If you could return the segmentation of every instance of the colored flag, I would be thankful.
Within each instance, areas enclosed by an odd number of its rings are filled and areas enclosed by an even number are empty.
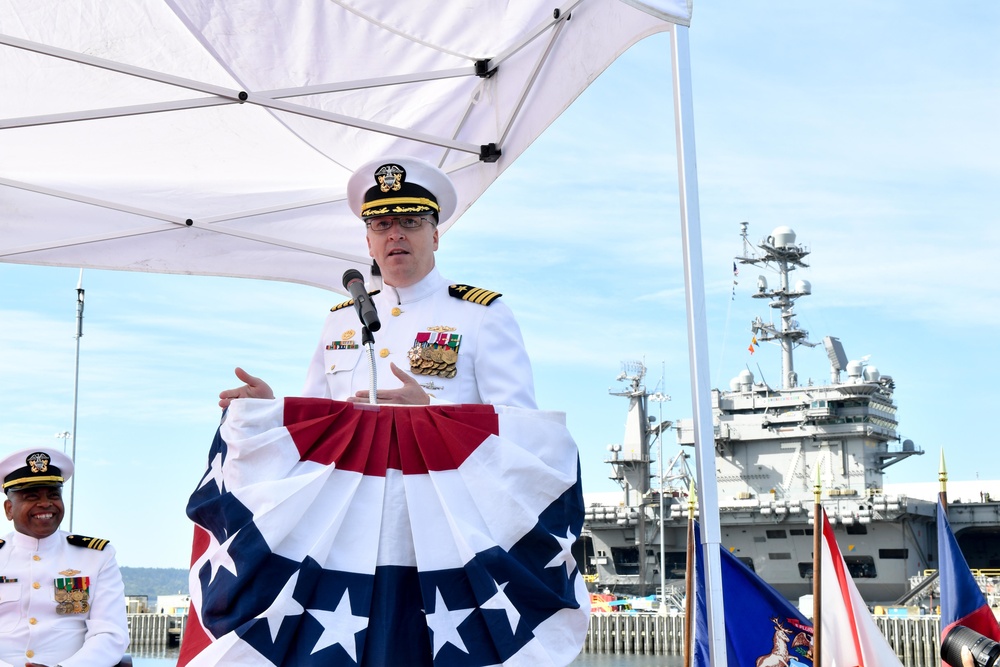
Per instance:
[[[733,270],[734,276],[738,276],[739,275],[737,265],[735,261],[733,263]]]
[[[191,609],[178,665],[235,667],[375,665],[568,665],[580,651],[588,628],[589,597],[570,550],[584,523],[577,449],[559,413],[480,405],[413,407],[368,406],[320,399],[291,398],[283,400],[239,400],[232,403],[210,449],[208,470],[191,496],[186,512],[196,524],[190,574]]]
[[[941,602],[940,629],[942,642],[955,625],[962,625],[996,641],[1000,641],[1000,627],[979,586],[975,580],[962,553],[950,526],[945,508],[939,498],[937,510],[937,532],[940,594]]]
[[[877,626],[850,575],[836,541],[833,529],[827,518],[825,511],[821,510],[823,527],[821,574],[821,667],[903,667],[901,662]]]
[[[725,549],[721,547],[721,561],[727,660],[729,667],[763,664],[787,667],[811,667],[813,663],[811,657],[812,623],[772,587]],[[703,550],[700,543],[700,526],[695,522],[696,579],[696,617],[694,663],[696,667],[709,667],[708,630]]]

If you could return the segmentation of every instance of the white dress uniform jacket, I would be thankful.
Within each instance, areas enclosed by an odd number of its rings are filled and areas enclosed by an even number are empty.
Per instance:
[[[417,284],[404,288],[386,287],[371,299],[378,311],[381,329],[373,334],[378,389],[398,388],[400,383],[390,370],[390,361],[414,376],[431,398],[431,403],[480,403],[536,409],[531,367],[518,324],[509,308],[499,299],[484,305],[449,295],[450,283],[435,268]],[[342,400],[370,387],[368,355],[361,341],[361,321],[352,305],[333,310],[328,317],[307,374],[303,396]],[[410,371],[414,346],[452,348],[445,355],[443,374],[425,375]],[[452,351],[455,359],[447,365]]]
[[[127,649],[129,642],[123,583],[113,547],[100,540],[93,540],[96,545],[105,544],[103,550],[69,544],[66,531],[58,531],[49,537],[38,539],[16,532],[4,537],[5,542],[0,549],[0,667],[21,667],[27,662],[66,667],[111,667],[118,664]],[[74,601],[69,589],[81,590],[75,597],[76,607],[71,613]],[[69,606],[56,600],[69,597]],[[57,579],[64,590],[57,594]],[[86,596],[81,593],[85,585],[87,589]]]

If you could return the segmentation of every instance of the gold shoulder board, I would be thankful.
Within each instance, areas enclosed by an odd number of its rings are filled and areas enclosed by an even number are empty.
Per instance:
[[[70,545],[80,547],[101,551],[109,544],[109,540],[99,538],[76,535],[67,535],[67,541]]]
[[[353,305],[355,300],[351,299],[341,303],[332,307],[330,312],[334,312]],[[369,292],[369,296],[374,296],[380,292],[380,290],[376,290]]]
[[[458,284],[449,286],[449,295],[453,297],[481,305],[487,306],[503,295],[500,293],[468,285]]]

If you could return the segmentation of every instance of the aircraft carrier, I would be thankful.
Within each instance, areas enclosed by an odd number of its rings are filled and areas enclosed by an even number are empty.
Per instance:
[[[793,351],[800,346],[817,346],[795,320],[795,301],[812,293],[808,280],[789,281],[792,271],[809,266],[804,261],[809,253],[790,228],[781,227],[754,246],[747,240],[747,224],[743,223],[744,252],[735,262],[776,273],[773,285],[761,274],[754,297],[767,300],[774,317],[770,323],[758,318],[752,323],[753,345],[773,341],[782,348],[781,387],[770,386],[745,368],[731,380],[728,389],[711,391],[722,544],[790,600],[811,593],[814,491],[819,467],[823,506],[835,528],[842,553],[861,594],[870,605],[914,603],[915,588],[936,566],[936,495],[892,492],[885,470],[924,451],[897,435],[895,380],[864,360],[848,360],[838,339],[829,335],[821,340],[830,362],[830,377],[821,384],[801,383],[795,371]],[[642,363],[623,364],[621,395],[629,401],[623,443],[609,446],[610,475],[623,489],[615,498],[593,501],[589,495],[579,561],[593,591],[640,596],[653,594],[662,587],[665,600],[683,593],[689,488],[693,476],[687,460],[694,456],[694,429],[690,418],[671,424],[650,415],[650,402],[665,398],[646,389]],[[1000,568],[1000,505],[985,494],[966,502],[951,502],[949,519],[971,569]],[[675,431],[679,452],[668,459],[663,436]]]

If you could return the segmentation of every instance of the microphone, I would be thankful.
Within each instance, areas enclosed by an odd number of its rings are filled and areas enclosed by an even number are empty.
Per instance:
[[[363,324],[372,332],[378,331],[381,327],[376,308],[365,288],[362,274],[357,269],[348,269],[343,275],[343,285],[349,292],[352,298],[359,317]]]

